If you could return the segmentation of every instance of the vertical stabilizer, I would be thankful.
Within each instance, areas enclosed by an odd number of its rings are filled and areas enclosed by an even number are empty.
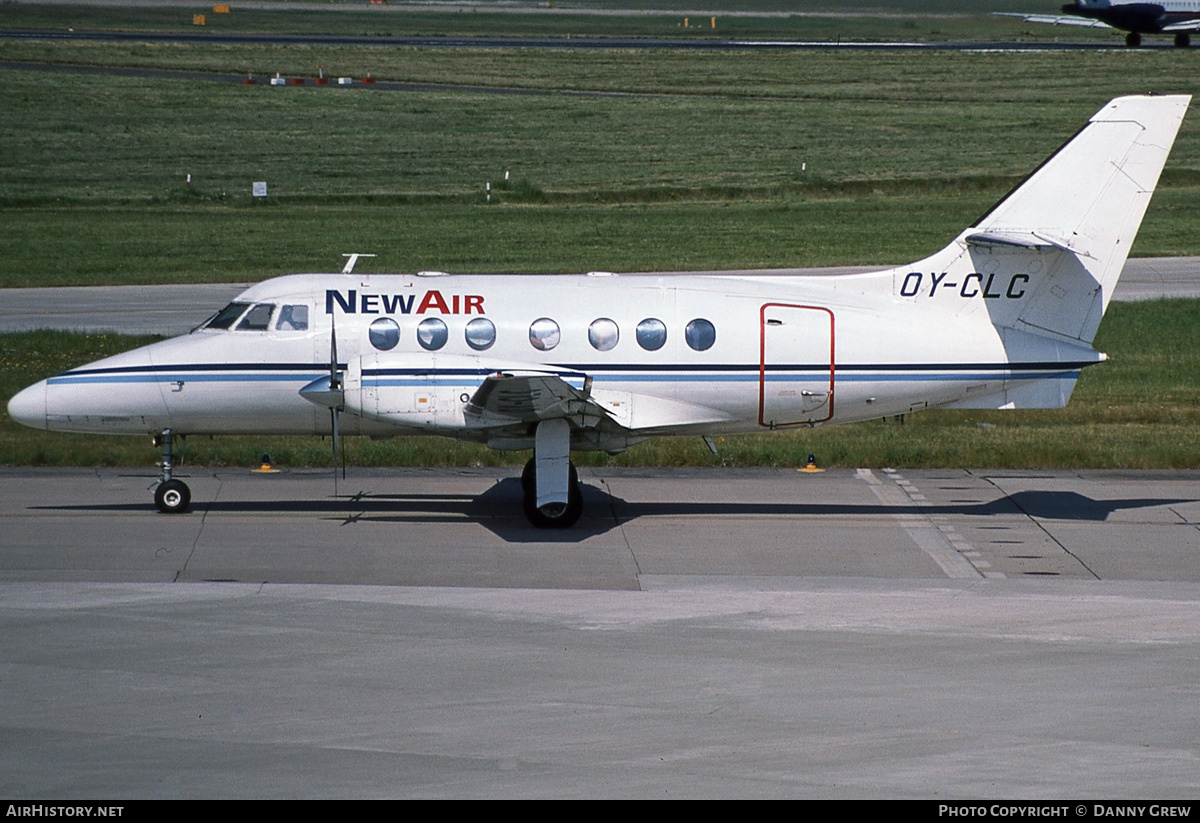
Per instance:
[[[1116,98],[1103,107],[1078,134],[959,238],[977,272],[1012,272],[1029,285],[1024,299],[992,307],[995,324],[1090,344],[1109,301],[1188,106],[1190,95]]]

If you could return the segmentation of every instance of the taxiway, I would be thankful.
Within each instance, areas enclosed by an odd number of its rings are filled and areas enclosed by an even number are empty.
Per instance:
[[[525,524],[516,472],[483,469],[354,471],[334,498],[329,473],[187,470],[196,508],[185,516],[158,515],[148,497],[153,471],[0,469],[0,756],[0,793],[24,797],[935,797],[947,798],[1192,797],[1200,788],[1194,719],[1200,669],[1200,473],[716,470],[584,470],[588,513],[576,532],[547,534]]]

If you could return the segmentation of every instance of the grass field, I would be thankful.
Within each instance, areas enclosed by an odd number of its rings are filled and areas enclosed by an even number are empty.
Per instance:
[[[1178,50],[983,54],[473,50],[62,43],[0,40],[5,117],[0,117],[0,286],[257,280],[294,271],[331,270],[349,250],[377,253],[359,266],[370,271],[534,272],[705,269],[904,262],[935,251],[1038,164],[1111,96],[1148,91],[1196,93],[1198,52]],[[798,464],[812,450],[828,465],[1200,466],[1195,433],[1199,306],[1179,302],[1113,308],[1097,342],[1114,360],[1086,372],[1067,411],[1017,414],[930,413],[906,419],[774,436],[731,438],[714,459],[697,440],[646,444],[615,460],[637,464]],[[1134,255],[1200,254],[1200,120],[1186,121],[1138,241]],[[75,438],[21,430],[0,420],[0,463],[152,464],[156,453],[137,439]],[[133,344],[127,339],[37,335],[3,337],[2,396],[51,373]],[[624,35],[665,20],[584,16],[531,23],[520,15],[480,15],[469,21],[371,15],[371,26],[419,22],[445,34],[480,25],[525,34],[540,26]],[[351,444],[352,462],[371,464],[466,464],[523,459],[438,440]],[[188,460],[251,465],[264,449],[289,466],[326,463],[328,443],[234,439],[190,442]],[[886,37],[949,37],[948,31],[1015,25],[942,3],[925,6],[946,19],[881,17],[854,31],[887,30]],[[422,84],[405,91],[241,85],[234,75],[315,74],[319,64],[327,73]],[[0,5],[0,26],[102,25],[130,27],[118,14]],[[235,14],[215,23],[247,30],[316,25],[347,31],[363,24],[358,16],[289,13],[264,17]],[[223,82],[180,75],[126,77],[17,69],[3,61],[202,72]],[[144,28],[179,28],[178,10],[156,9],[135,22]],[[763,18],[755,26],[825,26],[831,18]],[[271,185],[266,203],[249,196],[256,179]],[[774,13],[793,4],[763,0],[752,8]],[[892,0],[888,11],[909,12],[914,3]],[[803,11],[828,12],[832,4],[811,3]],[[635,10],[645,6],[631,0],[607,4]]]
[[[542,91],[531,95],[461,90],[376,91],[256,86],[185,79],[53,74],[0,68],[8,116],[0,119],[0,199],[6,230],[0,237],[0,286],[256,279],[289,271],[329,269],[349,250],[375,251],[374,270],[541,271],[680,269],[899,262],[929,253],[980,213],[1070,135],[1111,95],[1146,89],[1191,93],[1198,82],[1193,53],[1157,52],[896,55],[838,54],[400,50],[221,47],[0,43],[2,57],[260,73],[316,66],[413,82]],[[1185,124],[1134,255],[1200,253],[1193,215],[1200,204],[1200,122]],[[254,203],[249,190],[256,179],[269,182],[268,203]],[[494,183],[493,203],[485,202],[484,183]],[[500,187],[507,170],[515,183]]]

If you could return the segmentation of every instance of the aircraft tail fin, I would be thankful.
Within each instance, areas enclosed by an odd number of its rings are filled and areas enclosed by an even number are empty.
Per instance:
[[[1110,299],[1191,99],[1188,95],[1115,98],[1103,107],[1072,139],[958,238],[958,248],[969,256],[973,272],[998,275],[1009,288],[1007,296],[1021,299],[991,301],[992,320],[998,325],[1090,345]]]

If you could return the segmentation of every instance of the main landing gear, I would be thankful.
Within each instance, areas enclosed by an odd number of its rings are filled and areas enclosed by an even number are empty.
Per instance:
[[[160,480],[154,495],[155,504],[160,511],[167,514],[185,513],[190,505],[190,489],[184,482],[172,478],[173,458],[173,443],[174,435],[171,429],[166,429],[156,439],[156,445],[161,445],[162,455],[159,465],[160,471]]]
[[[570,441],[570,428],[566,420],[557,419],[540,422],[536,430],[534,456],[529,460],[522,473],[523,506],[527,519],[537,528],[570,528],[582,514],[582,495],[579,487],[577,471],[569,459]]]

